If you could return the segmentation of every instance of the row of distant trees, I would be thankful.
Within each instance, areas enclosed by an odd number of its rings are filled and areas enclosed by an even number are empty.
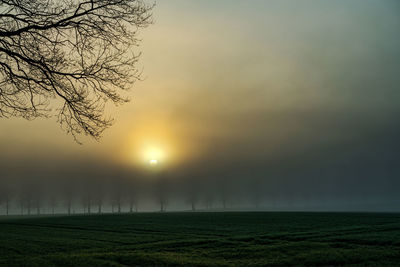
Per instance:
[[[188,208],[193,211],[201,209],[225,209],[240,198],[240,194],[247,196],[247,203],[256,208],[262,201],[262,192],[255,186],[245,188],[247,192],[240,192],[233,189],[232,184],[223,182],[219,183],[206,182],[202,178],[172,179],[168,178],[154,179],[135,179],[129,176],[111,177],[95,177],[90,176],[83,178],[53,178],[5,179],[0,179],[0,204],[4,209],[2,213],[7,215],[16,213],[28,215],[39,214],[50,214],[63,213],[67,214],[82,213],[89,214],[109,212],[121,213],[126,212],[136,212],[140,210],[140,204],[150,201],[159,206],[159,211],[166,211],[171,199],[178,200]]]
[[[102,213],[104,206],[109,205],[116,211],[121,212],[124,205],[129,204],[129,212],[137,211],[137,197],[136,188],[133,181],[120,179],[108,180],[98,180],[93,178],[79,179],[79,184],[72,180],[64,179],[56,179],[53,181],[50,179],[23,179],[25,180],[3,182],[0,188],[0,202],[5,208],[5,214],[10,214],[11,209],[18,207],[21,214],[29,214],[54,213],[63,207],[66,214],[71,214],[79,211],[78,207],[81,207],[84,213],[93,213],[95,212]]]

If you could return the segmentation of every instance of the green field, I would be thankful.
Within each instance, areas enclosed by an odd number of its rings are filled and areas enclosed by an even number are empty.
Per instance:
[[[400,266],[400,214],[368,213],[278,213],[256,212],[226,212],[222,213],[144,213],[129,215],[108,215],[37,217],[0,217],[0,266],[162,266],[253,266],[300,265],[308,266],[325,265]]]

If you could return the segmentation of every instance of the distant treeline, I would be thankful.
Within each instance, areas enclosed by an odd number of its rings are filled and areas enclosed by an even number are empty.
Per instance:
[[[219,177],[182,177],[178,178],[160,174],[141,177],[125,174],[111,175],[69,177],[64,175],[57,177],[46,176],[42,177],[8,178],[1,177],[0,184],[0,204],[3,209],[0,213],[8,215],[13,214],[33,215],[44,214],[67,214],[84,213],[89,214],[111,212],[118,213],[144,211],[141,207],[146,206],[150,203],[160,211],[166,211],[172,201],[180,204],[179,206],[192,211],[198,210],[225,209],[235,204],[257,208],[263,200],[263,192],[261,182],[253,180],[247,183],[237,184],[233,181]]]

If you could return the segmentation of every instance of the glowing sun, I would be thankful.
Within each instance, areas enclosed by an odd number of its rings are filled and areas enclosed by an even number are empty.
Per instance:
[[[157,165],[158,164],[158,160],[156,159],[151,159],[150,161],[149,159],[149,164],[152,165]]]
[[[164,157],[165,159],[165,155],[164,151],[158,148],[155,148],[154,147],[146,149],[144,154],[145,160],[146,161],[151,165],[154,166],[160,164],[160,161],[163,161]]]

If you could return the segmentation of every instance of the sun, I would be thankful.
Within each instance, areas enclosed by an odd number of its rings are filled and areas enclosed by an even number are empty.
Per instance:
[[[150,147],[145,150],[144,157],[145,161],[149,163],[149,164],[153,166],[157,165],[162,161],[163,161],[165,157],[165,153],[162,149],[154,147]]]
[[[149,164],[152,165],[157,165],[158,164],[158,160],[156,159],[151,159],[150,161],[149,159]]]

